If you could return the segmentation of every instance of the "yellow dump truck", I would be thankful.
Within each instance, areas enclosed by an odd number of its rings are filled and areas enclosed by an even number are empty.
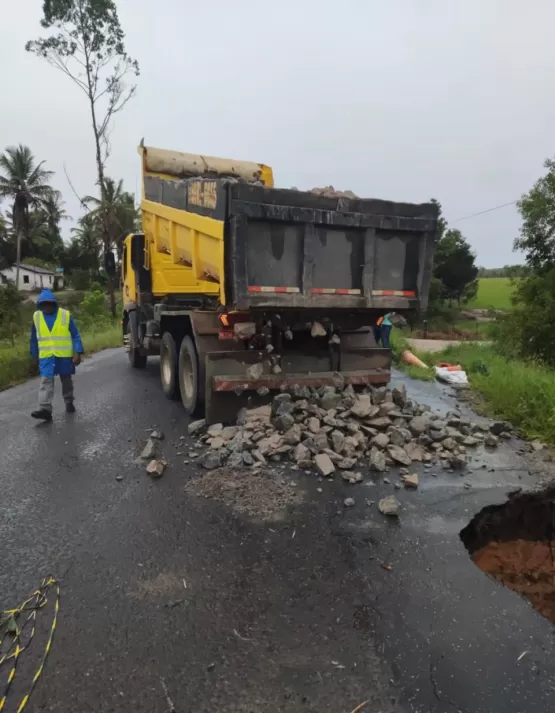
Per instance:
[[[205,413],[208,422],[231,420],[245,401],[254,404],[279,389],[342,383],[361,385],[388,383],[390,377],[391,351],[375,346],[372,329],[379,317],[392,310],[404,314],[426,309],[438,212],[434,204],[411,204],[273,188],[273,170],[266,165],[156,149],[141,145],[143,233],[126,237],[122,260],[124,342],[133,368],[144,368],[149,355],[159,355],[162,387],[168,398],[180,399],[190,415]]]

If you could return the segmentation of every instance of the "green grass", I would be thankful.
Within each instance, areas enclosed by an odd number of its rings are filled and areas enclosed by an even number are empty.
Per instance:
[[[471,309],[497,309],[504,310],[511,309],[512,305],[510,300],[513,290],[513,280],[510,278],[480,278],[478,284],[478,292],[476,298],[465,307]]]
[[[17,339],[13,347],[9,344],[0,345],[0,390],[7,388],[28,378],[33,375],[32,361],[29,355],[29,341],[27,336]],[[106,348],[119,346],[122,342],[120,323],[94,329],[84,330],[81,334],[86,354],[88,355]]]

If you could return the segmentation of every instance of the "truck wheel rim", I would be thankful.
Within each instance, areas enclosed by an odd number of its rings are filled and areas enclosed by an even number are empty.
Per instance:
[[[194,392],[193,369],[192,361],[190,353],[183,353],[183,384],[186,397],[188,401],[192,400]]]
[[[169,351],[167,347],[163,347],[161,354],[161,374],[163,383],[168,387],[171,382],[172,374]]]

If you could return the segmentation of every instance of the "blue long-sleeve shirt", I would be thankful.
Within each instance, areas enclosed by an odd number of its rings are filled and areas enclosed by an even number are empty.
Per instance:
[[[39,359],[39,371],[41,376],[49,378],[59,375],[69,375],[75,373],[75,366],[71,357],[56,357],[47,357]],[[80,335],[72,316],[70,319],[69,327],[72,339],[74,354],[83,354],[84,350]],[[35,326],[33,322],[31,331],[30,342],[30,353],[33,358],[37,358],[39,354],[37,335]],[[54,324],[57,314],[59,307],[51,314],[43,313],[47,327],[50,331]]]

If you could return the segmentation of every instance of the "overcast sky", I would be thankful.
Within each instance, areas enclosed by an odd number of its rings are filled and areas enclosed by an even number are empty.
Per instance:
[[[553,41],[555,6],[553,0],[300,0],[267,4],[259,0],[156,0],[119,0],[118,5],[129,52],[141,65],[137,96],[116,120],[107,174],[124,180],[127,190],[138,190],[140,170],[136,146],[144,135],[146,145],[263,162],[273,166],[277,186],[307,188],[331,184],[364,196],[419,202],[439,198],[449,223],[461,229],[477,252],[480,265],[492,267],[521,260],[511,249],[521,221],[514,206],[457,223],[459,218],[517,199],[541,175],[543,159],[555,155],[555,51]],[[64,176],[64,163],[79,194],[93,193],[95,177],[93,142],[85,98],[63,75],[24,50],[24,42],[39,35],[42,0],[1,0],[0,57],[4,80],[0,112],[0,148],[23,142],[56,173],[54,184],[62,191],[70,214],[79,216],[79,205]]]

